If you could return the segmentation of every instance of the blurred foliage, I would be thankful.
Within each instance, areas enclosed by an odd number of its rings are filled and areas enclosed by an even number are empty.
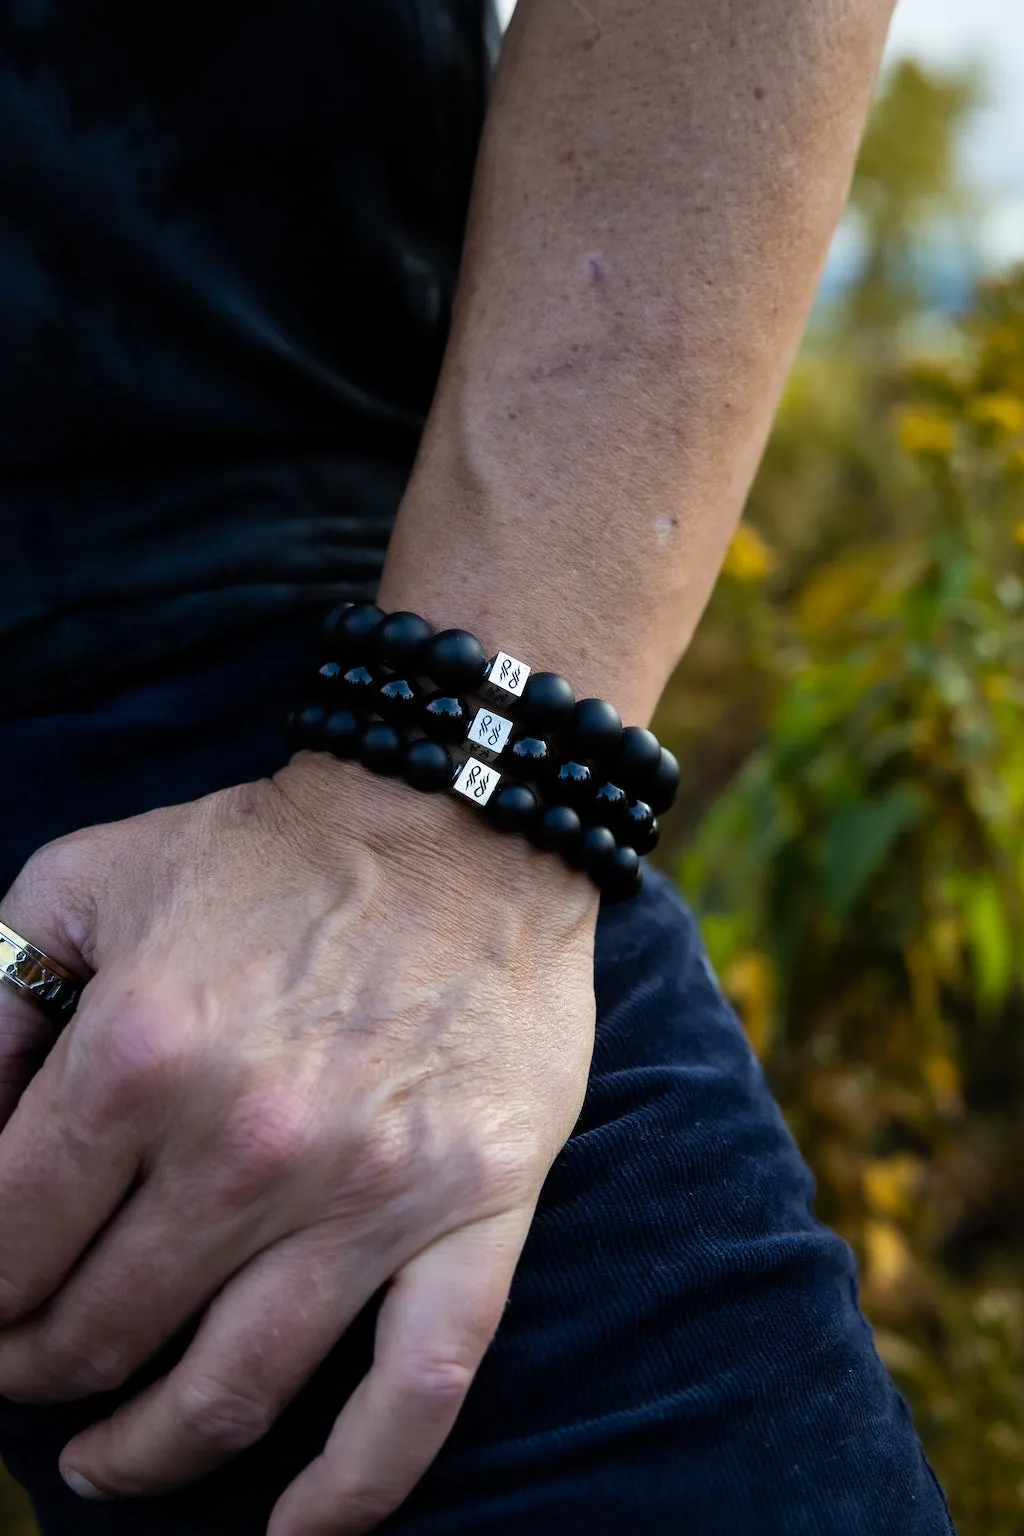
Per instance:
[[[680,748],[686,791],[678,878],[700,912],[710,952],[818,1178],[820,1213],[853,1243],[861,1262],[862,1296],[884,1358],[906,1394],[963,1536],[1021,1536],[1024,1531],[1024,1182],[1024,660],[1024,271],[980,287],[973,308],[922,355],[915,271],[935,221],[961,218],[971,205],[957,179],[956,134],[976,95],[975,82],[935,79],[906,63],[886,77],[852,191],[867,243],[860,280],[818,321],[790,380],[766,458],[703,625],[664,702],[659,724]]]

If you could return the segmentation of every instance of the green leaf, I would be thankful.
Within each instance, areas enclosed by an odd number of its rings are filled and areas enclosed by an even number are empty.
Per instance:
[[[839,805],[830,815],[825,832],[822,878],[822,894],[827,911],[836,920],[842,919],[858,901],[879,871],[896,840],[920,819],[924,809],[922,797],[908,785],[898,785],[873,799]]]
[[[1013,942],[1004,898],[993,876],[980,874],[966,885],[962,897],[966,935],[971,954],[976,998],[980,1010],[989,1014],[1006,999],[1013,979]]]

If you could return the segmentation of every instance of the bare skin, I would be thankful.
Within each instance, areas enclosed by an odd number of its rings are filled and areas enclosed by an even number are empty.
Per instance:
[[[39,852],[0,905],[0,917],[91,979],[75,1018],[22,1094],[32,1056],[49,1038],[33,1010],[0,990],[0,1392],[43,1403],[74,1399],[123,1382],[190,1318],[203,1317],[197,1337],[168,1376],[68,1444],[61,1467],[78,1490],[128,1498],[187,1483],[259,1438],[373,1293],[389,1282],[372,1370],[342,1411],[326,1448],[279,1499],[270,1536],[337,1536],[371,1529],[404,1498],[441,1447],[495,1329],[544,1178],[581,1109],[593,1041],[592,953],[596,900],[584,880],[499,837],[446,799],[428,801],[352,767],[302,753],[273,779],[72,836]],[[454,331],[429,426],[388,557],[380,602],[476,630],[486,644],[567,673],[579,691],[612,697],[628,721],[646,721],[702,610],[762,447],[845,193],[891,9],[890,0],[765,0],[757,7],[712,0],[520,0],[488,115]]]

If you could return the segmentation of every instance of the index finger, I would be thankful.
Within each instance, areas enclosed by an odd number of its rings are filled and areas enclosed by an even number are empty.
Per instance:
[[[437,1455],[454,1424],[483,1357],[500,1321],[533,1212],[516,1210],[459,1229],[433,1244],[398,1272],[378,1315],[374,1364],[341,1412],[324,1451],[285,1491],[272,1514],[267,1536],[352,1536],[372,1529],[404,1500]]]

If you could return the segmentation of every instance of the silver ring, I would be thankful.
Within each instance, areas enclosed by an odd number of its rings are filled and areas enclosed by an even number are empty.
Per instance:
[[[52,1020],[62,1026],[67,1023],[77,1005],[84,981],[0,921],[0,980],[36,1004]]]

